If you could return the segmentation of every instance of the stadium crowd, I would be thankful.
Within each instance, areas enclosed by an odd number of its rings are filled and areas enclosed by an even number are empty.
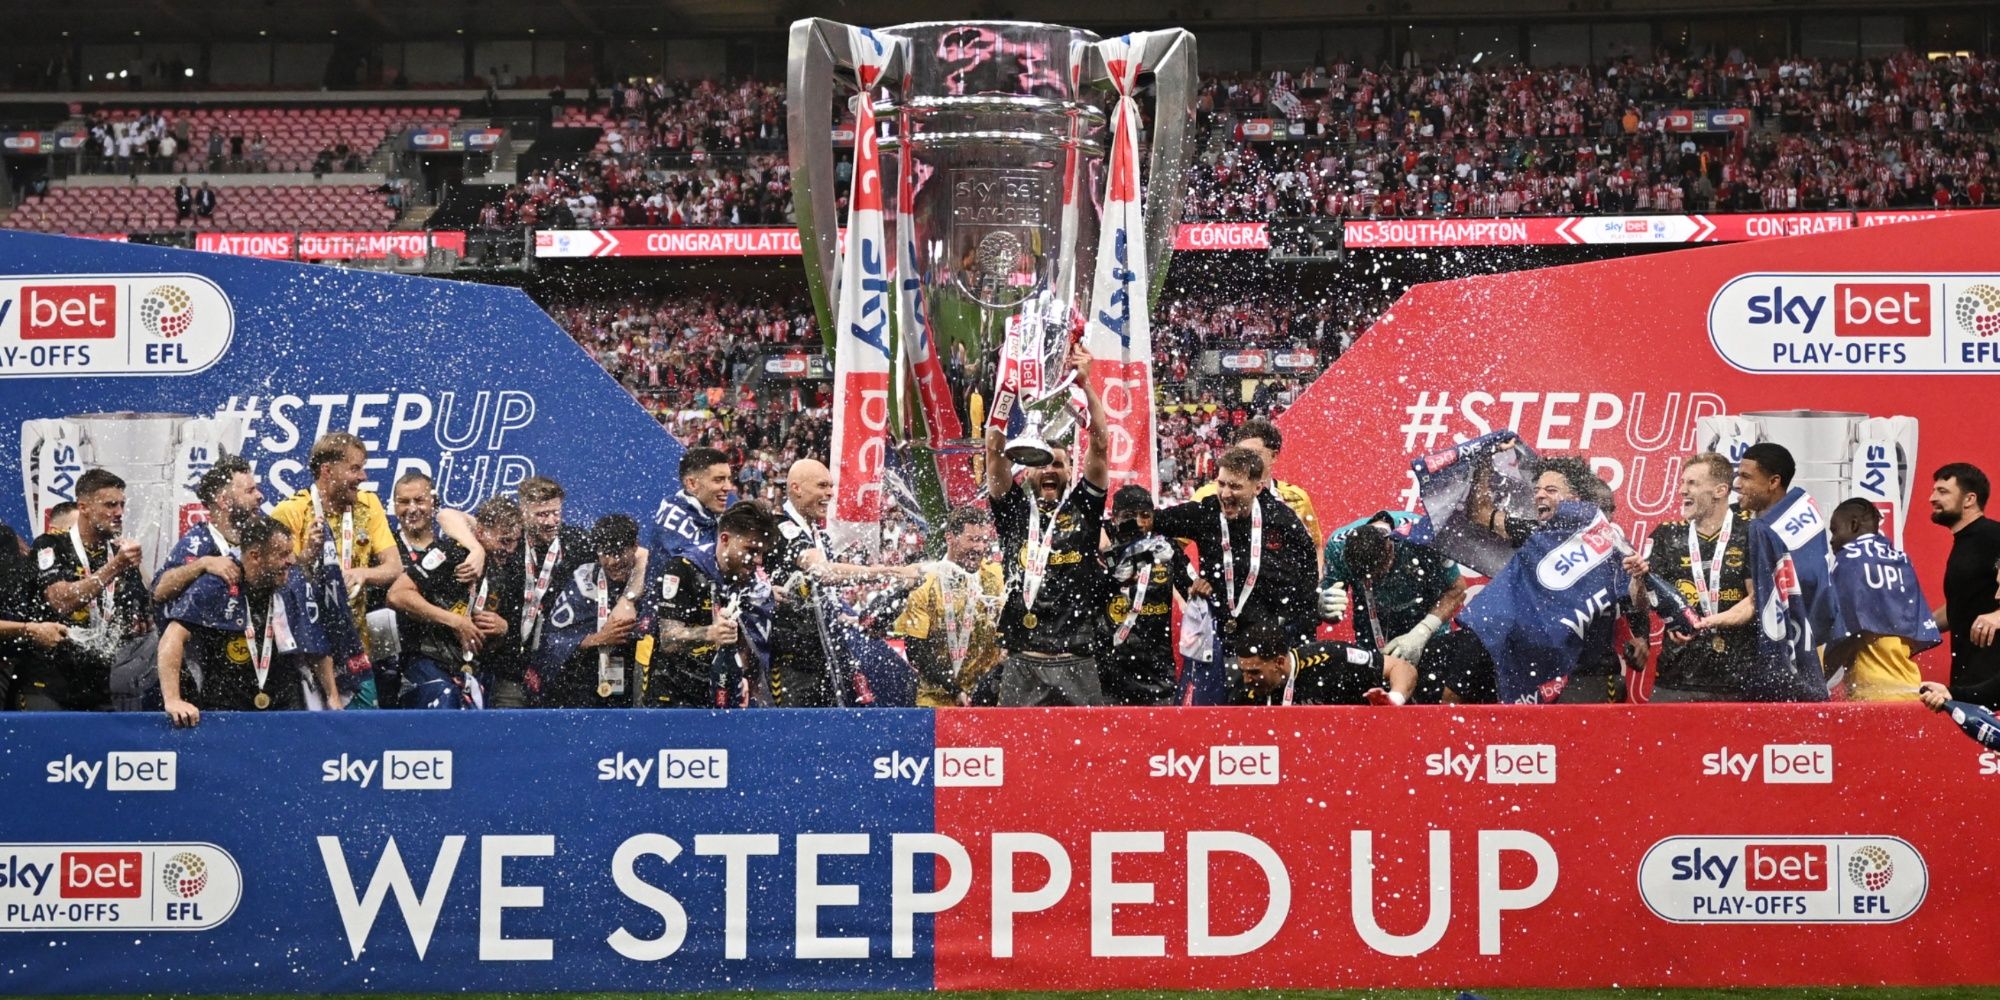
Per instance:
[[[1790,59],[1760,63],[1733,52],[1721,58],[1628,57],[1587,66],[1531,67],[1505,64],[1391,67],[1341,63],[1293,71],[1206,75],[1200,94],[1201,154],[1189,168],[1186,218],[1196,220],[1789,210],[1986,206],[2000,180],[2000,59],[1958,56],[1930,61],[1910,52],[1879,60]],[[781,225],[791,219],[780,87],[752,81],[660,81],[609,88],[599,117],[605,131],[596,151],[523,181],[496,211],[496,224],[565,218],[601,226]],[[1743,126],[1698,134],[1666,127],[1669,111],[1741,108],[1752,119]]]

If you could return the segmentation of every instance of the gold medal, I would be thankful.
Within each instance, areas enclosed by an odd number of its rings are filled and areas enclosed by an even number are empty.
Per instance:
[[[1718,654],[1726,652],[1726,643],[1723,637],[1716,636],[1711,639],[1711,649]]]
[[[600,698],[609,697],[612,693],[612,684],[608,681],[602,681],[597,687],[597,694]]]
[[[1233,634],[1237,631],[1239,623],[1237,619],[1232,618],[1226,622],[1224,628],[1225,632]]]
[[[1030,611],[1022,615],[1021,623],[1024,628],[1032,630],[1038,627],[1038,618],[1034,612]]]
[[[268,709],[272,703],[272,697],[267,693],[259,690],[253,698],[253,705],[256,709],[261,710]]]

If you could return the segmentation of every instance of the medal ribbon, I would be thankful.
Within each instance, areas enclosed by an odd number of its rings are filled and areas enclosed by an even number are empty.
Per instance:
[[[1233,620],[1241,615],[1257,583],[1260,572],[1263,528],[1260,499],[1253,496],[1249,545],[1249,566],[1244,588],[1239,596],[1236,587],[1235,569],[1230,530],[1227,517],[1218,512],[1221,534],[1222,563],[1225,580],[1225,593]]]
[[[273,656],[274,639],[283,610],[281,597],[275,590],[267,602],[267,618],[261,641],[257,635],[254,617],[246,601],[245,613],[246,621],[244,633],[248,650],[252,658],[257,689],[260,693],[264,690]]]
[[[1733,512],[1725,510],[1725,516],[1717,538],[1713,555],[1705,571],[1699,550],[1699,533],[1694,521],[1690,520],[1688,530],[1688,544],[1692,573],[1704,615],[1713,616],[1719,612],[1721,578],[1724,555],[1731,537],[1734,518]]]
[[[1143,608],[1153,569],[1156,564],[1155,560],[1149,559],[1139,564],[1135,571],[1135,578],[1130,598],[1130,611],[1125,621],[1121,623],[1114,636],[1114,647],[1121,646],[1126,641],[1138,622]]]
[[[531,644],[536,634],[542,613],[541,601],[549,586],[553,571],[561,554],[561,543],[559,534],[551,543],[539,572],[535,570],[531,544],[525,539],[523,545],[524,567],[528,581],[524,589],[524,606],[522,614],[521,636],[525,644]]]
[[[970,641],[978,621],[977,602],[982,590],[977,573],[969,573],[956,565],[947,563],[947,571],[939,577],[940,601],[952,666],[956,669],[963,665],[969,653]],[[962,583],[964,588],[954,605],[953,590],[958,589]]]
[[[114,617],[117,581],[115,577],[111,583],[104,585],[93,609],[99,625],[108,625]],[[74,523],[69,530],[68,535],[75,555],[87,575],[91,570],[90,563],[80,535],[80,525]],[[111,548],[116,539],[106,541],[107,561],[111,556]]]
[[[1384,629],[1380,621],[1377,609],[1378,605],[1372,587],[1372,583],[1365,578],[1361,584],[1363,595],[1368,605],[1368,616],[1371,626],[1375,646],[1378,650],[1385,647],[1390,637],[1386,636]]]
[[[1030,517],[1028,547],[1023,566],[1023,602],[1024,614],[1031,614],[1045,580],[1052,542],[1061,511],[1075,491],[1078,480],[1072,480],[1049,517],[1046,530],[1043,526],[1039,497],[1030,497]]]
[[[1288,671],[1286,684],[1282,696],[1281,703],[1284,707],[1294,705],[1295,688],[1299,667],[1299,661],[1296,652],[1288,653]]]
[[[338,549],[324,552],[322,558],[332,556],[343,572],[353,567],[355,540],[354,512],[352,503],[341,516]],[[323,524],[328,524],[322,498],[316,486],[309,491],[316,518]],[[328,537],[324,543],[330,550],[334,543],[333,538]]]
[[[469,587],[468,617],[484,610],[489,590],[489,578],[483,574],[477,584]],[[469,650],[462,650],[462,662],[471,663],[474,658],[473,653]]]
[[[596,604],[596,628],[600,633],[605,628],[611,608],[611,604],[606,576],[600,564],[596,572],[594,583],[594,596]],[[599,647],[598,664],[600,683],[604,683],[609,669],[610,651],[604,647]]]

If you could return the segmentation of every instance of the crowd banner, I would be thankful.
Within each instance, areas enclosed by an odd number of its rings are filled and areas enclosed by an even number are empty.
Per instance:
[[[1989,983],[1999,918],[1980,879],[1999,757],[1962,737],[1951,720],[1907,704],[1851,706],[1107,710],[991,711],[530,712],[207,715],[196,730],[172,730],[160,716],[0,716],[0,978],[17,994],[1219,988],[1913,985]],[[1909,802],[1913,773],[1963,792]]]
[[[1512,429],[1537,452],[1586,455],[1615,491],[1617,523],[1639,545],[1654,525],[1680,517],[1679,479],[1687,456],[1711,447],[1735,454],[1760,438],[1786,445],[1800,462],[1800,482],[1822,501],[1865,496],[1889,514],[1885,535],[1903,539],[1933,603],[1942,603],[1941,579],[1952,536],[1925,517],[1932,470],[1950,461],[1999,466],[1988,422],[1966,413],[1964,404],[2000,394],[2000,276],[1989,249],[2000,237],[2000,213],[1961,213],[1948,218],[1427,284],[1412,288],[1315,383],[1278,422],[1290,438],[1343,440],[1342,462],[1319,462],[1305,453],[1279,461],[1279,475],[1308,489],[1321,510],[1415,509],[1410,458],[1442,452],[1495,429]]]
[[[1608,244],[1694,244],[1736,242],[1829,232],[1946,217],[1957,213],[1948,210],[1912,209],[1880,211],[1782,212],[1539,217],[1345,220],[1344,245],[1350,249]],[[539,258],[765,256],[787,256],[801,253],[796,229],[739,227],[718,229],[643,229],[535,230],[532,253]],[[1179,225],[1174,251],[1269,251],[1268,226],[1260,222],[1199,222]]]
[[[461,231],[437,230],[433,231],[307,232],[200,232],[195,235],[195,249],[208,252],[282,260],[335,260],[384,259],[392,255],[408,258],[421,258],[432,248],[445,249],[464,255],[467,235]]]
[[[128,480],[127,534],[144,543],[149,566],[200,512],[192,484],[221,451],[245,456],[272,501],[308,485],[307,457],[314,439],[332,430],[355,433],[369,446],[368,487],[386,496],[397,476],[415,469],[431,474],[443,504],[464,510],[534,474],[548,475],[567,487],[572,521],[616,511],[646,513],[679,460],[680,445],[519,289],[343,270],[139,245],[0,232],[0,483],[22,483],[0,506],[0,520],[26,532],[40,532],[46,508],[73,497],[75,478],[92,465],[103,465]]]

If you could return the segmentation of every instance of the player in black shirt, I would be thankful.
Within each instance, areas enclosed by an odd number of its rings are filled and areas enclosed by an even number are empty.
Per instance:
[[[1168,537],[1190,539],[1196,543],[1202,576],[1209,582],[1215,619],[1227,646],[1243,626],[1272,617],[1281,623],[1295,645],[1311,640],[1318,625],[1318,552],[1310,534],[1290,507],[1272,492],[1260,488],[1265,476],[1262,457],[1248,449],[1233,446],[1218,459],[1216,494],[1198,502],[1182,503],[1158,512],[1154,529]]]
[[[630,516],[614,513],[599,519],[590,530],[595,561],[582,565],[564,587],[547,621],[545,639],[532,658],[530,689],[538,692],[541,705],[559,708],[634,707],[641,687],[636,672],[636,647],[652,613],[644,597],[644,581],[636,572],[639,559],[639,526]],[[638,603],[641,612],[633,617],[613,617],[612,612],[621,599]]]
[[[1239,653],[1226,661],[1227,705],[1403,705],[1408,703],[1417,685],[1417,669],[1410,663],[1361,646],[1340,642],[1310,642],[1295,645],[1282,620],[1263,617],[1244,626],[1238,644]]]
[[[1683,519],[1664,522],[1652,532],[1650,556],[1627,560],[1626,568],[1632,579],[1629,600],[1639,607],[1648,603],[1646,573],[1653,573],[1675,588],[1686,603],[1706,616],[1717,615],[1751,598],[1748,570],[1751,515],[1728,505],[1734,469],[1723,455],[1705,452],[1689,460],[1681,478]],[[1669,631],[1659,655],[1658,674],[1650,700],[1661,703],[1751,700],[1746,687],[1753,673],[1757,651],[1757,626],[1750,623],[1715,628],[1689,640]]]
[[[768,581],[760,580],[758,572],[778,533],[771,513],[758,501],[744,501],[731,506],[718,520],[717,542],[712,552],[688,547],[671,556],[649,582],[649,600],[657,602],[658,638],[646,676],[641,702],[644,707],[747,707],[751,702],[752,678],[761,677],[769,669],[772,603]]]
[[[989,502],[999,537],[1009,593],[1000,617],[1000,645],[1009,654],[1000,666],[1000,704],[1007,706],[1042,705],[1099,705],[1104,700],[1093,655],[1105,579],[1099,549],[1109,474],[1103,405],[1088,377],[1091,355],[1078,345],[1069,358],[1088,402],[1090,433],[1083,452],[1080,478],[1071,483],[1069,449],[1055,448],[1052,464],[1024,471],[1017,483],[1005,452],[1006,436],[996,430],[988,432],[986,462]]]
[[[474,532],[492,559],[485,574],[470,581],[460,580],[459,567],[468,559],[467,549],[448,537],[440,538],[389,587],[388,604],[415,624],[401,635],[405,653],[401,705],[411,708],[513,707],[489,702],[485,693],[505,683],[520,685],[525,671],[519,628],[523,605],[521,577],[513,552],[522,535],[520,508],[511,498],[493,497],[482,504],[474,516]]]
[[[134,640],[148,635],[153,625],[151,600],[139,567],[143,557],[139,543],[119,537],[124,527],[126,501],[124,480],[103,469],[90,469],[77,479],[78,521],[66,533],[42,535],[33,545],[37,600],[26,610],[31,620],[62,622],[70,627],[69,641],[52,649],[32,651],[23,656],[14,706],[24,710],[98,710],[110,707],[110,676],[114,665],[135,653]]]
[[[768,692],[770,704],[779,707],[827,707],[853,703],[859,695],[854,659],[841,649],[827,649],[828,640],[840,645],[853,627],[834,596],[820,592],[820,584],[830,581],[852,581],[871,577],[921,580],[921,566],[875,567],[829,560],[822,525],[834,487],[832,475],[823,463],[806,457],[795,462],[787,473],[787,498],[782,508],[775,548],[765,557],[776,600],[772,632],[772,660]]]
[[[565,493],[561,485],[545,476],[533,476],[523,481],[518,488],[520,511],[525,524],[518,557],[511,560],[520,566],[521,616],[516,623],[520,650],[530,656],[541,645],[546,618],[563,588],[580,566],[595,559],[588,531],[563,522]],[[488,700],[494,707],[526,707],[528,694],[518,675],[497,678]],[[636,615],[633,603],[621,600],[613,613],[622,618]]]
[[[1952,463],[1936,471],[1931,497],[1932,521],[1953,531],[1954,538],[1944,577],[1945,606],[1936,613],[1937,625],[1950,634],[1951,664],[1950,687],[1953,698],[1991,708],[2000,707],[2000,644],[1995,641],[2000,629],[2000,598],[1996,598],[1996,576],[2000,576],[2000,523],[1984,517],[1984,506],[1990,495],[1990,480],[1980,469],[1965,463]]]
[[[302,685],[310,674],[330,709],[341,709],[327,637],[318,622],[344,609],[318,607],[316,593],[296,566],[291,529],[263,514],[244,518],[237,529],[240,546],[236,581],[206,573],[184,588],[165,609],[166,624],[159,646],[157,670],[166,713],[174,725],[195,726],[204,711],[300,710],[307,706]]]
[[[1172,622],[1174,593],[1207,595],[1208,582],[1193,578],[1189,560],[1181,548],[1153,530],[1155,510],[1153,499],[1143,486],[1123,486],[1113,497],[1108,532],[1112,546],[1105,555],[1109,578],[1097,656],[1100,680],[1108,704],[1130,706],[1173,704],[1176,685]]]

